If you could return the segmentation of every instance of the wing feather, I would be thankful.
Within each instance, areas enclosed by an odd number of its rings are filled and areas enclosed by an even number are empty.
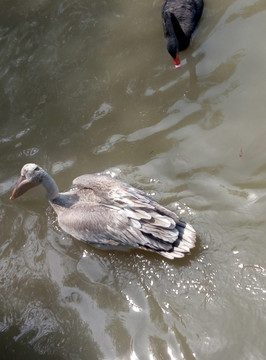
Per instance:
[[[180,221],[179,217],[173,212],[159,204],[142,191],[135,188],[109,176],[105,175],[82,175],[73,180],[73,184],[79,197],[79,201],[62,211],[58,216],[59,224],[66,232],[79,239],[97,245],[104,245],[138,247],[158,251],[167,258],[182,257],[194,247],[196,235],[194,230],[190,225]]]

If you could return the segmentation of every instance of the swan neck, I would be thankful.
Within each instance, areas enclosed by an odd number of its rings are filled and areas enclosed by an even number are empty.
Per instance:
[[[47,173],[45,173],[42,180],[42,184],[46,190],[46,195],[48,200],[51,201],[58,197],[59,193],[59,190],[57,185],[54,179]]]
[[[168,44],[168,50],[170,54],[174,57],[178,51],[184,50],[187,47],[189,43],[189,39],[185,34],[179,22],[176,17],[173,13],[169,13],[166,18],[165,21],[166,21],[165,28],[165,34]]]

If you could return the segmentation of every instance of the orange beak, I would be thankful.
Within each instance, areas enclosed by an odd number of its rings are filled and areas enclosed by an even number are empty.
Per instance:
[[[174,62],[175,68],[177,68],[181,67],[181,62],[178,54],[177,54],[175,59],[174,57]]]
[[[34,187],[40,184],[33,182],[31,182],[28,180],[23,176],[21,176],[18,180],[12,193],[10,197],[10,200],[13,200],[24,194],[25,192]]]

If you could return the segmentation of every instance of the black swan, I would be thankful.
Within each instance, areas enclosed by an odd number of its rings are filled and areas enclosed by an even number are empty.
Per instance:
[[[174,60],[175,67],[177,68],[181,66],[180,63],[179,52],[187,48],[190,42],[190,39],[201,17],[203,10],[203,0],[166,0],[163,6],[162,11],[162,16],[164,29],[164,33],[167,43],[167,50]]]
[[[176,214],[159,204],[145,193],[127,184],[106,175],[88,174],[80,176],[73,180],[73,187],[69,192],[60,193],[54,180],[46,171],[36,164],[29,163],[23,166],[20,177],[17,182],[10,198],[12,200],[20,196],[34,186],[42,184],[46,190],[46,196],[58,217],[59,226],[67,233],[78,239],[100,248],[137,248],[156,252],[170,259],[183,257],[187,253],[195,246],[196,234],[192,226],[180,220]]]

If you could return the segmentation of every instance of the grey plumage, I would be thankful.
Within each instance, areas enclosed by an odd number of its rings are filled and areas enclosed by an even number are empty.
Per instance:
[[[48,199],[57,214],[59,226],[66,232],[78,239],[98,247],[131,248],[139,248],[157,252],[168,258],[182,257],[195,246],[196,234],[192,226],[180,220],[176,214],[158,203],[142,191],[106,175],[82,175],[73,180],[73,189],[65,193],[59,193],[57,186],[51,176],[36,164],[26,164],[22,169],[20,178],[12,194],[11,199],[18,197],[28,190],[30,184],[43,184],[46,189]]]

